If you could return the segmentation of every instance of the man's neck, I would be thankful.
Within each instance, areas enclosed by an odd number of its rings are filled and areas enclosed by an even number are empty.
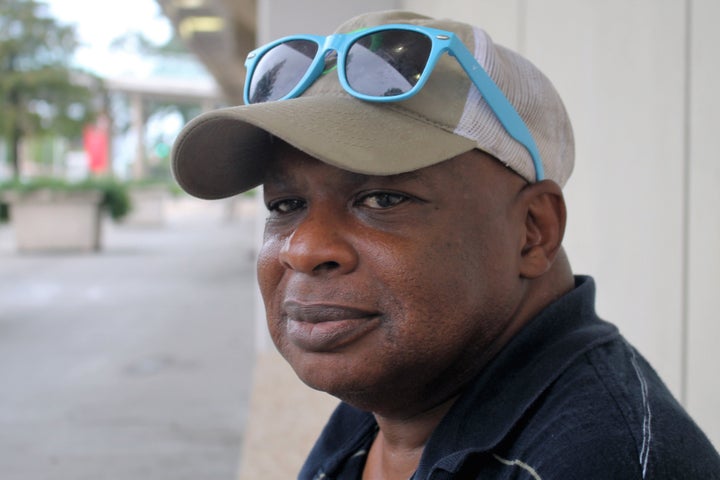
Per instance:
[[[428,411],[410,418],[401,419],[384,417],[376,414],[375,417],[379,427],[379,431],[371,447],[363,473],[363,480],[408,480],[416,470],[426,444],[432,433],[458,397],[454,397]]]

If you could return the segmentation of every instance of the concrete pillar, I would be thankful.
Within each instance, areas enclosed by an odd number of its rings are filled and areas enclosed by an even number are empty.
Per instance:
[[[216,101],[212,99],[203,99],[201,105],[201,109],[203,113],[207,112],[216,108]]]
[[[688,15],[689,48],[688,63],[688,136],[687,215],[687,327],[686,338],[688,346],[687,356],[686,407],[714,443],[716,448],[720,448],[720,385],[716,370],[720,357],[716,342],[720,335],[720,324],[717,320],[717,296],[720,283],[718,276],[720,269],[720,218],[716,207],[720,202],[720,163],[718,159],[720,144],[716,129],[720,121],[720,95],[715,84],[720,72],[720,58],[713,47],[720,41],[720,34],[715,24],[720,15],[720,3],[712,0],[694,0]]]
[[[302,33],[329,34],[342,22],[356,15],[366,12],[399,8],[400,2],[396,0],[369,0],[361,2],[339,2],[335,0],[307,0],[303,2],[299,2],[292,0],[260,0],[258,4],[258,45],[282,36]]]
[[[142,179],[145,174],[145,116],[142,93],[133,93],[130,97],[130,101],[132,124],[132,129],[136,137],[136,151],[132,169],[134,179]]]

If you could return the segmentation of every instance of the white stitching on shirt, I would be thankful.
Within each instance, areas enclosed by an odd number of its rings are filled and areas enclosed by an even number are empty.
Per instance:
[[[496,454],[493,454],[493,457],[500,462],[508,466],[517,466],[525,470],[536,480],[542,480],[542,479],[535,469],[530,466],[524,462],[518,459],[512,460],[508,460],[501,457]]]
[[[650,450],[650,445],[652,434],[651,425],[652,415],[648,395],[648,388],[646,380],[637,363],[635,352],[631,346],[630,350],[632,355],[631,362],[640,383],[643,405],[643,440],[639,459],[642,470],[642,478],[646,478],[646,473]]]
[[[367,455],[368,453],[368,451],[364,449],[360,449],[362,450],[359,450],[349,458],[354,458]]]

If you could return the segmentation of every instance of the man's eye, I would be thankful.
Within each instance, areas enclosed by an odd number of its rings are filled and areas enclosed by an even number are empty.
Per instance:
[[[358,204],[375,209],[384,209],[393,207],[408,200],[407,196],[400,194],[388,192],[377,192],[366,195],[359,199]]]
[[[305,205],[305,200],[290,198],[292,199],[283,199],[269,202],[267,205],[268,210],[273,213],[286,214],[295,211],[304,207]]]

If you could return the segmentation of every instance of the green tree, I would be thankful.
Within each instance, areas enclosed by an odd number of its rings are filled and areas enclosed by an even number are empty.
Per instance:
[[[99,103],[101,87],[98,79],[87,73],[70,67],[70,60],[79,43],[73,27],[62,25],[49,15],[47,5],[43,2],[35,0],[0,0],[0,134],[4,137],[8,150],[8,156],[15,178],[19,178],[19,147],[22,139],[28,136],[51,133],[71,138],[79,135],[84,125],[93,119],[95,112],[103,106]]]

